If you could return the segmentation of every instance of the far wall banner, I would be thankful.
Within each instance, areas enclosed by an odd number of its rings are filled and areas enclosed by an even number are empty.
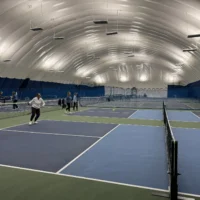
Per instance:
[[[112,87],[105,87],[105,94],[106,96],[110,95],[137,95],[139,97],[144,97],[146,95],[148,97],[162,98],[166,98],[167,96],[167,88],[138,88],[134,88],[134,94],[133,93],[133,89],[129,88],[128,89]]]

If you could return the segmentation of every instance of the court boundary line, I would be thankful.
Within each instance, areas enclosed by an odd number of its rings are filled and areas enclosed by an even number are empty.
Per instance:
[[[191,113],[199,119],[200,119],[200,117],[191,111],[190,110]]]
[[[60,122],[58,121],[63,122],[68,122],[81,123],[90,123],[94,124],[92,123],[99,124],[105,124],[108,125],[106,124],[118,125],[118,123],[109,123],[99,122],[95,122],[81,121],[73,121],[62,119],[64,120],[59,120],[47,119],[43,119],[39,121],[56,121]]]
[[[113,131],[119,127],[121,125],[119,124],[113,128],[102,137],[86,149],[72,160],[64,166],[59,170],[55,173],[59,173],[64,170],[79,158],[88,151],[94,146],[107,136]]]
[[[199,123],[200,121],[186,121],[172,120],[168,120],[171,122],[176,122],[189,123]]]
[[[167,190],[161,189],[148,187],[135,185],[131,184],[121,183],[119,182],[109,181],[98,179],[86,177],[81,176],[77,176],[68,174],[58,173],[52,172],[41,170],[34,169],[21,167],[14,166],[8,165],[0,164],[0,167],[10,168],[13,169],[17,169],[21,170],[41,173],[53,175],[66,177],[70,177],[73,178],[86,180],[100,182],[105,183],[118,185],[132,187],[143,189],[150,190],[158,191],[163,192],[170,192]]]
[[[3,128],[0,129],[0,131],[11,128],[19,126],[22,126],[27,124],[28,125],[27,121],[26,123],[24,123],[20,124],[7,127]],[[42,120],[37,120],[40,121]]]
[[[94,124],[92,123],[101,124],[106,124],[110,125],[108,124],[117,125],[115,126],[120,125],[139,126],[155,127],[164,127],[162,126],[147,125],[141,124],[123,124],[113,123],[97,122],[80,121],[76,121],[64,120],[65,119],[61,120],[45,119],[42,119],[38,120],[39,122],[42,121],[54,121],[67,122],[82,123],[90,123]],[[3,128],[0,129],[0,131],[4,131],[3,130],[15,127],[22,126],[27,124],[28,126],[28,123],[24,123],[16,125],[15,125]],[[147,119],[146,121],[148,121]],[[176,128],[175,126],[174,128]]]
[[[140,110],[137,109],[136,111],[131,114],[128,118],[129,119],[131,119],[132,115],[133,115]]]
[[[140,124],[123,124],[113,123],[109,123],[95,122],[80,121],[76,121],[62,120],[57,120],[45,119],[47,120],[43,119],[45,120],[39,120],[42,121],[54,121],[69,122],[75,122],[86,123],[90,123],[105,124],[120,125],[136,126],[140,126],[155,127],[164,127],[164,125],[162,126],[146,125]],[[148,121],[147,119],[146,121]]]
[[[183,104],[192,109],[196,109],[194,107],[187,105],[187,103],[183,103]]]
[[[83,117],[97,118],[102,118],[111,119],[115,118],[113,119],[129,119],[131,118],[119,117],[113,117],[99,116],[95,116],[83,115],[85,116],[81,115],[73,115],[71,116]],[[67,117],[66,116],[66,115],[63,115],[63,116]],[[131,115],[134,114],[133,112]],[[68,117],[69,116],[71,115],[67,115]],[[90,123],[90,122],[89,121],[89,123]]]
[[[178,127],[170,126],[174,129],[189,129],[200,130],[200,128],[194,128],[182,127]]]
[[[11,132],[26,133],[37,134],[44,135],[48,135],[63,136],[76,137],[91,138],[95,138],[99,139],[102,137],[94,136],[80,135],[72,134],[68,134],[54,133],[40,132],[29,131],[15,130],[10,130],[6,129],[2,131]]]
[[[115,185],[131,187],[136,188],[148,190],[158,191],[163,192],[169,193],[169,191],[167,190],[155,188],[148,187],[136,185],[123,183],[111,181],[101,180],[102,179],[97,179],[86,177],[72,175],[59,173],[51,172],[40,170],[28,168],[19,167],[15,166],[0,164],[0,167],[10,168],[12,169],[16,169],[24,171],[28,171],[32,172],[41,173],[52,175],[64,177],[68,177],[72,178],[85,180],[98,182],[111,184]],[[195,197],[199,198],[200,196],[200,195],[185,193],[180,192],[177,194],[188,196]]]

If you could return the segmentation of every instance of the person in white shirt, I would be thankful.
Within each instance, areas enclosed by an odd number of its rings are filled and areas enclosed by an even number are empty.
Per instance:
[[[29,125],[32,125],[33,123],[37,124],[38,123],[37,121],[40,116],[40,108],[46,105],[45,104],[45,103],[43,99],[42,99],[40,94],[38,93],[35,98],[34,98],[28,103],[31,105],[32,113],[30,120]],[[33,120],[34,119],[34,122],[32,122]],[[33,118],[35,117],[35,119]]]
[[[77,93],[75,93],[73,97],[73,108],[74,112],[76,107],[76,111],[78,111],[78,100]]]

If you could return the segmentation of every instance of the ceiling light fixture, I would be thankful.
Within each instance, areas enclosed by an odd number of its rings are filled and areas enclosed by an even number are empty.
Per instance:
[[[183,49],[183,52],[194,52],[198,50],[197,48],[192,48],[194,49]]]
[[[10,62],[12,60],[9,59],[7,59],[2,62]]]
[[[94,22],[93,20],[94,24],[108,24],[108,21],[106,20],[94,20]]]
[[[35,28],[30,28],[30,30],[35,31],[40,31],[44,30],[40,27],[33,27]]]
[[[115,35],[119,33],[116,31],[112,32],[107,32],[106,35]]]
[[[55,70],[49,70],[50,72],[63,73],[65,71],[57,70],[59,71]]]
[[[119,11],[117,11],[117,31],[109,32],[108,32],[105,34],[109,36],[110,35],[114,35],[118,34],[118,19]]]
[[[54,36],[53,39],[56,40],[64,40],[64,37],[61,36],[59,37]]]
[[[195,34],[191,35],[188,35],[188,38],[191,38],[200,37],[200,34]]]

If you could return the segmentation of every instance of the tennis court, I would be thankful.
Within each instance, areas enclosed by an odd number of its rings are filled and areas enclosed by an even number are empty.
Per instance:
[[[109,121],[113,116],[108,117],[107,123],[64,121],[68,119],[62,118],[62,114],[59,110],[57,119],[54,120],[55,112],[52,116],[52,119],[47,119],[52,113],[44,113],[46,119],[42,120],[36,125],[28,126],[27,123],[4,128],[0,130],[0,161],[1,170],[20,170],[16,173],[26,173],[38,173],[37,176],[43,173],[44,178],[38,178],[41,182],[45,180],[45,176],[54,176],[68,180],[77,182],[82,181],[90,187],[96,184],[101,184],[107,188],[114,184],[115,190],[117,186],[133,188],[138,192],[144,190],[144,194],[148,193],[147,197],[150,199],[160,199],[160,197],[152,195],[152,192],[164,192],[165,194],[169,192],[170,181],[168,173],[168,166],[166,148],[166,130],[164,126],[150,126],[130,124],[114,124]],[[181,195],[194,196],[197,200],[200,195],[199,190],[200,182],[196,181],[199,163],[198,155],[199,147],[198,143],[193,143],[199,140],[198,128],[191,133],[191,129],[172,128],[175,138],[179,143],[178,170],[181,174],[178,179],[178,188]],[[121,113],[126,112],[126,117],[136,114],[141,111],[143,115],[149,116],[144,119],[154,122],[151,118],[153,113],[163,121],[162,111],[158,110],[131,110],[117,109],[114,112],[120,110],[120,115],[114,116],[120,119]],[[112,113],[114,109],[100,109],[98,110],[93,108],[75,113],[73,114],[78,117],[83,112],[85,119],[93,118],[93,116],[85,117],[90,113],[100,113],[98,119],[104,118],[105,114]],[[194,142],[188,146],[187,142],[189,137]],[[70,119],[74,115],[65,115]],[[98,189],[94,189],[95,193],[98,193]],[[194,166],[196,170],[190,170]],[[136,120],[130,118],[126,120]],[[38,186],[41,184],[35,182]],[[91,110],[95,112],[87,112]]]
[[[21,125],[0,130],[1,152],[0,159],[2,165],[6,165],[44,171],[97,179],[135,185],[157,189],[167,190],[168,186],[167,174],[165,173],[167,169],[165,152],[164,127],[151,127],[128,125],[98,124],[94,123],[67,122],[43,120],[38,125],[30,126],[26,125]],[[149,168],[158,168],[154,173],[149,173]],[[153,145],[156,140],[157,148]],[[158,169],[160,176],[156,176]],[[145,177],[140,175],[145,173]]]

